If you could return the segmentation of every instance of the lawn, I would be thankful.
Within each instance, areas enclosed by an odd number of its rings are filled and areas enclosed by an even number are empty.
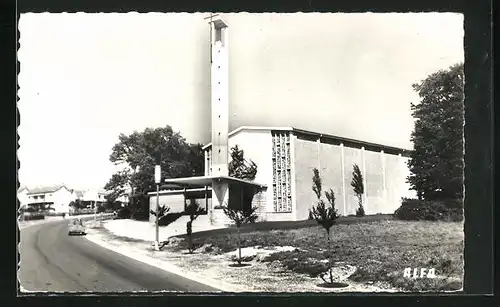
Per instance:
[[[326,259],[336,262],[343,262],[357,267],[357,271],[349,277],[353,281],[365,283],[384,282],[394,287],[410,291],[431,291],[456,290],[462,288],[463,262],[463,222],[414,222],[391,220],[375,220],[362,223],[343,222],[333,227],[331,251],[328,250],[325,231],[317,226],[305,225],[298,229],[268,230],[248,230],[242,234],[242,247],[259,246],[295,246],[297,250],[275,253],[264,260],[271,265],[280,264],[284,269],[314,277],[327,269]],[[208,244],[212,246],[212,253],[222,253],[234,250],[236,246],[236,238],[233,231],[198,234],[192,242],[199,247]],[[435,268],[437,277],[432,279],[416,279],[403,277],[405,267],[418,268]],[[186,242],[182,242],[176,247],[184,250]]]

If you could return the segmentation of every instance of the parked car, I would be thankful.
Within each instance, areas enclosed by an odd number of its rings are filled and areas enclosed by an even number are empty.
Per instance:
[[[85,226],[83,225],[83,221],[80,219],[75,219],[71,221],[68,226],[68,235],[75,235],[73,234],[85,235]]]

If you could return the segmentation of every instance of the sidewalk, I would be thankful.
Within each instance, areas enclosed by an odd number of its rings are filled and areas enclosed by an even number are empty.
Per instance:
[[[87,220],[94,217],[94,214],[90,214],[86,215],[82,215],[66,216],[66,218],[65,218],[58,216],[46,216],[45,219],[41,220],[35,220],[21,221],[18,219],[17,221],[19,229],[21,230],[25,228],[33,226],[47,223],[58,222],[66,220],[70,220],[74,219],[79,218]],[[103,217],[108,217],[113,214],[112,213],[110,214],[104,214]],[[97,219],[99,219],[101,215],[97,214]]]
[[[121,237],[127,237],[133,239],[147,241],[153,241],[155,237],[155,224],[147,221],[138,221],[127,219],[116,219],[118,220],[109,221],[102,226],[111,233]],[[159,236],[160,242],[166,241],[173,236],[177,236],[186,234],[186,224],[189,220],[189,216],[183,216],[167,226],[159,226]],[[192,229],[193,233],[203,231],[224,228],[224,226],[210,226],[208,220],[208,216],[201,216],[192,224]]]
[[[149,265],[160,269],[212,287],[220,289],[220,292],[243,292],[247,290],[243,287],[232,284],[220,279],[214,279],[207,276],[191,270],[183,266],[179,266],[177,261],[166,261],[162,256],[173,257],[168,260],[173,260],[173,258],[179,259],[178,254],[170,253],[166,250],[158,252],[153,250],[150,242],[146,242],[141,240],[131,241],[115,238],[117,237],[105,229],[101,228],[92,221],[86,223],[87,229],[86,239],[102,247]]]

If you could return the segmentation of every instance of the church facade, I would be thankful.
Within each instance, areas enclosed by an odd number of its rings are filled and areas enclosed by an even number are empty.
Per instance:
[[[254,161],[258,167],[255,181],[268,187],[255,196],[254,205],[258,207],[260,220],[274,221],[283,220],[303,220],[308,218],[309,210],[318,200],[312,189],[313,168],[319,169],[324,191],[333,189],[336,199],[336,208],[341,215],[354,215],[359,203],[351,185],[353,166],[357,163],[363,175],[365,191],[363,201],[366,214],[393,213],[400,205],[402,197],[411,197],[415,195],[406,182],[409,171],[407,164],[409,150],[377,144],[288,127],[250,127],[239,128],[229,133],[228,144],[230,148],[237,146],[244,151],[245,159]],[[203,147],[205,154],[205,176],[212,175],[211,162],[212,152],[211,143]]]
[[[244,191],[259,191],[254,195],[252,205],[258,208],[259,221],[287,221],[304,220],[309,217],[309,209],[318,202],[312,188],[313,169],[318,168],[323,184],[323,191],[333,189],[336,199],[336,207],[340,215],[354,215],[359,204],[350,184],[354,165],[358,165],[363,173],[365,191],[363,201],[366,214],[393,213],[400,205],[401,198],[413,195],[405,181],[409,171],[407,165],[408,150],[289,127],[241,127],[233,131],[229,132],[229,41],[229,27],[220,17],[210,21],[211,113],[211,142],[203,147],[205,155],[205,171],[204,176],[181,178],[166,178],[164,183],[174,188],[161,190],[157,198],[155,192],[150,193],[150,209],[156,211],[156,203],[170,207],[170,213],[184,211],[188,202],[193,199],[206,209],[207,215],[203,218],[212,225],[225,225],[229,223],[222,210],[224,206],[232,205],[252,193]],[[258,167],[256,178],[251,181],[230,177],[228,171],[230,149],[236,145],[244,151],[245,158],[254,161]],[[156,220],[151,216],[151,223]]]

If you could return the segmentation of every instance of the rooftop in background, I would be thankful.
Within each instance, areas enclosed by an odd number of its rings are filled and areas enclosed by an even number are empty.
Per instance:
[[[28,195],[29,194],[39,194],[52,193],[57,191],[61,189],[61,188],[65,188],[69,191],[74,192],[77,196],[82,197],[83,197],[86,192],[91,191],[97,191],[92,189],[78,190],[69,188],[67,185],[63,184],[56,184],[58,185],[43,186],[39,186],[31,188],[29,188],[25,186],[20,187],[17,192],[20,193],[26,190]],[[97,193],[102,195],[106,195],[110,193],[110,191],[106,191],[105,189],[99,189],[98,188]]]
[[[62,188],[66,188],[66,189],[71,191],[71,189],[67,188],[66,185],[62,184],[63,185],[45,186],[41,187],[37,187],[30,189],[27,188],[28,192],[27,194],[40,194],[56,192]]]
[[[282,131],[287,131],[291,132],[296,135],[306,135],[310,137],[317,138],[321,140],[326,142],[331,141],[336,141],[348,143],[355,144],[362,146],[378,148],[382,150],[395,151],[400,152],[403,154],[408,154],[412,149],[402,148],[369,142],[353,139],[347,138],[329,134],[325,134],[308,130],[301,129],[293,127],[275,127],[253,126],[242,126],[230,132],[228,135],[230,137],[244,130],[259,130]],[[203,146],[203,150],[204,150],[212,145],[211,142]]]

